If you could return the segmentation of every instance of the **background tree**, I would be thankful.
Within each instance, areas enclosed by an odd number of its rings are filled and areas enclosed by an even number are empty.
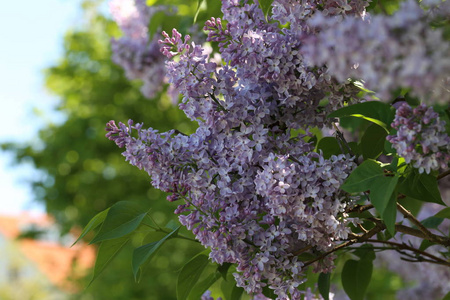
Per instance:
[[[163,193],[152,188],[146,175],[123,161],[119,150],[105,138],[104,124],[112,119],[126,120],[130,117],[142,120],[148,120],[157,125],[158,129],[165,131],[174,127],[189,133],[194,128],[181,111],[171,104],[170,99],[162,92],[157,95],[158,101],[146,99],[140,92],[140,82],[131,82],[125,78],[123,70],[111,61],[110,41],[111,37],[121,35],[116,24],[99,13],[98,4],[89,1],[84,3],[85,17],[85,25],[78,29],[68,31],[64,39],[64,54],[56,64],[45,71],[47,89],[61,99],[56,110],[64,115],[65,119],[61,124],[50,124],[39,132],[40,147],[31,144],[21,145],[4,145],[4,148],[14,151],[18,162],[30,160],[43,175],[32,182],[35,199],[44,204],[48,213],[55,217],[64,234],[74,227],[84,227],[95,214],[121,200],[134,201],[151,205],[154,218],[164,226],[170,219],[175,219],[173,212],[176,206],[167,204]],[[172,283],[176,277],[176,271],[182,266],[182,262],[199,250],[182,244],[167,243],[154,265],[144,274],[140,284],[135,284],[130,265],[130,252],[124,251],[105,273],[82,293],[88,299],[175,299]],[[92,277],[91,272],[80,286],[85,287]]]

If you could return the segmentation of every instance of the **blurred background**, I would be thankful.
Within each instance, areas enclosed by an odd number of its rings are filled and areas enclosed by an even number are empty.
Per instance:
[[[121,35],[120,31],[111,19],[106,1],[54,0],[19,2],[13,1],[5,2],[0,10],[0,36],[3,42],[0,48],[0,117],[4,128],[0,132],[0,265],[0,300],[55,299],[175,299],[174,281],[178,270],[188,258],[200,250],[195,247],[189,247],[182,242],[167,243],[139,284],[134,282],[131,266],[131,251],[123,251],[90,287],[86,288],[92,277],[96,246],[81,243],[70,247],[83,228],[94,215],[117,202],[123,200],[151,203],[153,215],[157,222],[166,223],[173,217],[174,206],[167,202],[161,192],[150,188],[148,176],[125,162],[116,145],[105,138],[105,125],[109,120],[126,121],[130,118],[161,130],[182,127],[186,133],[193,129],[182,113],[168,101],[154,101],[144,98],[140,91],[141,82],[131,82],[125,78],[123,69],[111,62],[110,39]]]

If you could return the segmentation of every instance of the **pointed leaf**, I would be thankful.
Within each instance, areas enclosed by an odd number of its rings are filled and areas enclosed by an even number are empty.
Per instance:
[[[199,279],[203,271],[208,264],[208,256],[202,253],[193,258],[187,263],[183,267],[178,277],[176,290],[177,294],[177,300],[186,300],[192,289]]]
[[[130,239],[129,235],[121,238],[110,240],[106,240],[102,242],[98,250],[97,257],[95,264],[93,277],[89,284],[90,285],[101,273],[107,266],[123,248]]]
[[[435,213],[435,217],[441,218],[445,218],[450,219],[450,207],[447,207],[440,211],[436,214]]]
[[[445,205],[441,197],[438,187],[438,183],[436,177],[429,174],[419,174],[417,170],[413,170],[407,177],[400,182],[398,192],[410,197],[426,202],[431,202],[440,204]]]
[[[140,224],[146,215],[148,211],[140,205],[134,202],[126,201],[120,201],[113,205],[109,210],[100,230],[94,238],[90,243],[96,243],[105,240],[117,238],[124,236],[130,233],[136,229]]]
[[[353,171],[341,187],[345,191],[349,193],[363,192],[369,190],[372,185],[373,181],[376,179],[384,176],[383,170],[375,161],[371,160],[366,160]]]
[[[138,272],[141,266],[148,260],[152,258],[157,251],[164,243],[166,241],[177,234],[181,226],[179,226],[165,236],[165,237],[158,241],[152,242],[137,248],[134,250],[132,260],[132,267],[134,276],[136,281],[138,281]]]
[[[82,239],[87,233],[96,228],[104,221],[110,208],[108,208],[104,210],[95,215],[89,222],[85,227],[82,232],[78,238],[71,246],[75,245],[78,241]]]

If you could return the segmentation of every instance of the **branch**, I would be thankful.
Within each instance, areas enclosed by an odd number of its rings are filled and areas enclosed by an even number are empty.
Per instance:
[[[407,245],[403,243],[402,244],[394,242],[389,241],[385,241],[373,239],[367,239],[366,242],[375,243],[381,243],[394,246],[399,249],[408,250],[424,256],[426,256],[434,260],[432,261],[428,260],[426,261],[430,262],[447,266],[450,266],[450,262],[443,259],[435,256],[429,253],[415,248]]]
[[[447,239],[433,234],[418,220],[407,210],[401,205],[402,204],[397,203],[397,209],[409,220],[422,232],[424,236],[423,238],[424,238],[435,243],[441,244],[446,246],[450,246],[450,240]]]
[[[437,176],[437,180],[439,180],[449,175],[450,175],[450,170],[448,170],[442,173]]]
[[[315,262],[320,260],[333,253],[341,249],[356,243],[361,243],[366,241],[379,232],[380,232],[385,229],[385,225],[382,223],[376,223],[374,227],[368,231],[368,232],[361,235],[352,235],[352,239],[341,244],[330,250],[315,258],[314,259],[307,262],[302,266],[304,267],[310,265]]]

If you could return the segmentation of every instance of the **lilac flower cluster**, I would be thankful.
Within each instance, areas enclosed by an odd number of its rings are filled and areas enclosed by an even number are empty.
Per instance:
[[[406,103],[402,103],[396,112],[396,116],[391,126],[397,130],[396,135],[389,135],[387,139],[400,156],[404,157],[406,163],[412,163],[414,167],[418,169],[420,174],[424,172],[428,173],[432,170],[436,170],[440,168],[447,168],[450,158],[450,137],[447,135],[444,121],[440,120],[439,115],[433,109],[423,104],[413,109]]]
[[[430,19],[442,16],[441,12],[449,11],[450,3],[440,1],[431,6],[430,10],[426,12],[419,6],[418,1],[409,0],[402,3],[400,9],[392,16],[381,15],[360,17],[328,17],[325,12],[318,13],[306,23],[318,34],[308,34],[304,36],[303,41],[305,45],[301,51],[307,61],[313,65],[326,65],[329,74],[341,82],[345,82],[349,78],[363,80],[366,87],[375,91],[382,100],[390,101],[390,92],[400,88],[410,88],[415,95],[431,101],[445,103],[450,101],[448,87],[450,80],[450,43],[443,38],[443,31],[439,29],[432,29],[428,24]]]
[[[355,20],[354,27],[359,25],[368,1],[356,0],[300,1],[274,0],[268,23],[259,6],[246,1],[222,0],[223,20],[214,18],[206,22],[204,30],[208,32],[208,41],[218,43],[223,64],[212,60],[205,49],[174,29],[171,35],[164,33],[164,40],[160,41],[161,52],[170,59],[166,63],[168,81],[183,97],[180,107],[190,119],[199,123],[196,132],[189,136],[174,130],[162,133],[152,129],[143,129],[141,124],[108,122],[107,137],[126,150],[122,153],[128,162],[146,171],[150,176],[154,187],[170,193],[168,201],[183,201],[176,209],[180,222],[193,232],[202,245],[211,249],[210,258],[217,263],[229,262],[237,264],[236,282],[250,294],[259,295],[264,287],[272,288],[280,300],[295,299],[312,296],[296,289],[304,280],[304,262],[299,257],[300,253],[316,256],[331,249],[340,241],[348,237],[350,220],[344,210],[352,203],[339,188],[355,166],[351,156],[343,154],[326,159],[314,150],[309,129],[315,126],[322,128],[330,124],[325,115],[345,104],[360,101],[357,96],[359,89],[347,80],[347,75],[339,77],[333,65],[317,67],[312,64],[323,65],[326,61],[314,60],[307,43],[324,42],[321,36],[333,28],[320,28],[317,22],[321,17],[327,25],[333,20],[346,25],[347,20]],[[333,255],[313,263],[316,271],[329,272],[333,267]],[[326,42],[320,51],[328,51]]]
[[[110,10],[114,19],[121,29],[124,35],[118,39],[112,39],[111,44],[113,54],[112,58],[114,62],[122,67],[125,71],[127,76],[130,80],[139,79],[143,81],[143,85],[141,89],[142,94],[148,98],[152,98],[162,89],[165,76],[164,56],[159,52],[158,38],[150,39],[147,27],[152,16],[158,11],[165,9],[165,7],[148,7],[145,0],[114,0],[110,2]]]
[[[279,299],[300,299],[302,293],[296,288],[304,281],[303,268],[304,262],[297,257],[301,252],[317,255],[332,248],[339,241],[346,238],[350,230],[345,209],[348,204],[339,187],[355,166],[349,155],[340,155],[325,159],[305,140],[309,138],[308,126],[324,126],[326,112],[343,104],[344,99],[351,100],[357,90],[350,85],[338,85],[331,81],[322,70],[313,70],[305,67],[299,54],[294,31],[282,30],[267,21],[256,4],[239,5],[232,1],[223,1],[224,17],[228,19],[227,30],[220,27],[221,20],[212,19],[204,28],[210,31],[210,40],[221,40],[221,55],[228,63],[221,67],[210,61],[202,47],[190,42],[190,36],[183,37],[175,30],[161,42],[162,52],[170,58],[178,58],[167,62],[167,74],[170,82],[184,96],[180,107],[190,119],[198,121],[199,127],[194,134],[187,136],[173,130],[162,134],[152,129],[144,130],[141,124],[108,124],[108,137],[126,150],[123,154],[129,162],[148,172],[155,187],[170,193],[168,201],[185,200],[177,209],[180,222],[193,232],[203,245],[211,249],[210,258],[220,264],[228,262],[237,264],[236,282],[251,294],[261,293],[263,287],[267,286],[274,290]],[[330,256],[314,264],[316,271],[329,271],[334,267]],[[279,16],[292,18],[286,10],[291,4],[277,1]],[[306,135],[295,134],[293,129],[306,129]],[[327,103],[319,104],[327,96]]]

